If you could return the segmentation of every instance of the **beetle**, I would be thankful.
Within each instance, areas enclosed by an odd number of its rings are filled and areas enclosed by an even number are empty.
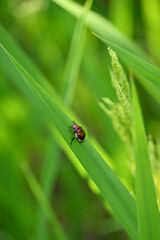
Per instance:
[[[79,143],[86,142],[84,141],[86,134],[83,128],[80,126],[74,121],[73,120],[73,125],[69,128],[71,128],[70,131],[70,132],[74,133],[73,137],[71,141],[71,145],[73,141],[75,138],[77,139]]]

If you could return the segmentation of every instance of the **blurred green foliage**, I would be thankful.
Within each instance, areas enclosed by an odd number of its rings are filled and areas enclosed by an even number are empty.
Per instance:
[[[107,239],[111,240],[128,239],[127,235],[122,231],[114,232],[115,229],[121,229],[115,221],[111,226],[106,222],[111,214],[107,212],[100,197],[96,196],[88,187],[86,183],[73,167],[62,150],[54,151],[55,140],[51,135],[50,130],[45,126],[43,119],[27,101],[22,94],[4,73],[0,66],[0,240],[37,239],[52,239],[52,232],[47,223],[41,224],[37,216],[41,215],[39,207],[26,183],[19,165],[23,160],[28,161],[36,178],[40,184],[53,207],[59,221],[70,239],[80,240],[87,239],[100,240]],[[66,63],[69,49],[76,22],[75,18],[48,0],[34,0],[30,1],[10,0],[0,0],[0,19],[2,24],[19,45],[30,57],[61,96]],[[116,98],[109,74],[110,58],[105,46],[103,46],[88,29],[85,42],[82,61],[71,106],[81,120],[87,127],[87,132],[94,136],[112,158],[115,166],[114,170],[121,180],[134,189],[133,178],[124,167],[124,160],[127,156],[124,145],[115,130],[109,117],[100,109],[98,102],[103,97],[108,97],[114,101]],[[94,0],[92,9],[109,20],[128,37],[135,40],[149,55],[152,61],[159,67],[160,57],[158,53],[160,34],[159,29],[160,19],[156,17],[160,12],[160,4],[158,0],[148,3],[143,0],[139,1],[134,0],[130,1],[123,0],[107,1]],[[141,86],[137,84],[140,95],[147,133],[153,135],[153,138],[160,137],[160,115],[159,106]],[[45,189],[42,175],[48,175],[44,170],[45,163],[52,165],[52,161],[56,161],[55,174],[49,190]],[[46,224],[43,234],[38,228]],[[157,11],[149,11],[149,6]],[[114,228],[112,233],[108,233],[110,228]],[[85,1],[76,1],[83,5]]]

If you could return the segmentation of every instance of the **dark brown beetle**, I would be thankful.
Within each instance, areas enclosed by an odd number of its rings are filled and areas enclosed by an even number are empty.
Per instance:
[[[76,138],[77,139],[79,143],[86,142],[84,141],[86,134],[83,128],[73,121],[74,124],[69,128],[71,128],[73,129],[69,131],[74,133],[73,139],[72,137],[71,143],[72,145],[73,140]]]

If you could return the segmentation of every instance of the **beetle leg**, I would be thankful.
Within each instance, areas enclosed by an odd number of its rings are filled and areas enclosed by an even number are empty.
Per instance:
[[[79,143],[86,142],[85,140],[81,140],[77,138],[77,139]]]
[[[73,141],[75,137],[75,136],[74,135],[71,141],[71,146]]]

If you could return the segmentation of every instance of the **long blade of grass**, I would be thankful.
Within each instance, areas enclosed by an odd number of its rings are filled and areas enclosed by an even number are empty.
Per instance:
[[[58,172],[60,163],[59,154],[60,156],[60,150],[59,146],[53,137],[49,137],[49,138],[47,141],[47,142],[45,150],[45,154],[41,170],[41,175],[40,182],[42,190],[44,193],[49,203],[50,195],[51,197],[51,192],[53,188],[54,187]],[[47,228],[46,221],[47,219],[41,207],[39,207],[37,213],[37,226],[36,230],[37,238],[39,240],[48,239],[47,236]]]
[[[89,0],[85,2],[84,9],[81,16],[80,17],[77,21],[76,25],[72,39],[71,46],[69,51],[68,58],[65,71],[64,78],[64,82],[63,86],[64,92],[64,103],[66,106],[70,106],[73,99],[74,92],[76,84],[76,82],[80,66],[83,54],[83,50],[86,36],[86,28],[85,23],[86,17],[90,8],[92,4],[93,0]]]
[[[63,102],[55,90],[53,86],[51,86],[45,77],[40,71],[37,67],[32,61],[25,53],[16,43],[9,33],[5,30],[0,23],[0,41],[2,45],[6,45],[9,52],[16,57],[17,61],[21,63],[22,66],[25,66],[25,68],[33,77],[50,95],[59,105]],[[40,111],[38,102],[35,99],[28,88],[24,81],[22,81],[21,76],[11,62],[2,49],[0,47],[0,65],[5,73],[24,95],[25,94],[36,110],[41,114],[41,119],[44,114],[43,110]],[[74,154],[69,147],[54,125],[51,126],[47,121],[47,124],[60,147],[61,147],[72,163],[80,175],[85,178],[87,174],[85,170]],[[98,151],[102,155],[104,160],[108,163],[110,167],[114,168],[114,165],[107,153],[106,153],[94,138],[94,145]],[[69,115],[75,120],[80,123],[80,121],[76,114],[67,108],[65,108],[65,112]],[[44,120],[47,120],[46,117]]]
[[[123,60],[126,64],[128,66],[129,66],[138,77],[138,79],[141,83],[146,89],[155,99],[157,101],[160,103],[160,93],[159,95],[160,89],[160,70],[154,66],[147,62],[141,59],[133,54],[118,46],[108,41],[107,40],[96,35],[96,36],[108,46],[109,46],[115,51],[119,58]]]
[[[23,51],[16,43],[12,37],[9,34],[3,27],[0,23],[0,41],[1,43],[6,45],[10,53],[15,55],[17,60],[22,64],[20,65],[25,66],[25,67],[37,82],[49,93],[52,98],[56,100],[56,102],[61,103],[63,102],[61,101],[59,96],[56,92],[53,86],[51,86],[45,77],[36,66],[32,61]],[[24,81],[23,82],[19,73],[18,73],[16,69],[4,53],[0,47],[0,64],[2,68],[2,69],[8,77],[10,79],[11,79],[16,86],[23,93],[21,94],[25,94],[30,102],[32,102],[32,105],[36,106],[36,109],[41,110],[39,109],[38,108],[38,104],[34,101],[35,99],[31,93],[30,95],[30,91],[27,87]],[[53,125],[52,124],[52,128],[49,123],[48,126],[51,127],[51,131],[56,140],[78,171],[81,175],[82,176],[86,176],[85,171],[73,153],[67,145],[63,140],[63,139],[59,133]],[[72,119],[77,120],[78,118],[71,110],[65,109],[71,116],[72,114]],[[107,158],[109,162],[109,156]],[[41,117],[43,117],[42,114]],[[38,112],[41,113],[40,111]]]
[[[124,35],[110,22],[95,12],[94,11],[90,11],[87,15],[86,21],[86,25],[91,29],[91,31],[95,32],[99,35],[102,36],[108,40],[122,47],[135,54],[143,59],[147,59],[148,61],[148,58],[144,51],[132,40],[131,40]],[[63,0],[51,0],[55,3],[64,9],[77,18],[80,16],[83,10],[83,7],[77,3],[73,1]]]
[[[68,239],[66,235],[63,231],[60,225],[57,220],[54,212],[53,211],[53,210],[48,203],[48,202],[44,194],[34,176],[27,162],[23,162],[23,163],[21,166],[21,168],[28,183],[33,193],[40,205],[43,210],[45,215],[52,227],[53,232],[57,240],[66,240]]]
[[[64,89],[64,102],[65,106],[70,106],[72,102],[73,97],[77,78],[81,62],[85,40],[86,34],[86,27],[84,24],[86,17],[87,14],[92,4],[92,0],[87,0],[84,6],[84,10],[81,17],[78,19],[75,28],[72,39],[71,46],[69,52],[68,58],[65,71],[64,78],[63,91]],[[54,163],[55,162],[58,162],[56,157],[54,162],[53,159],[52,161],[48,163],[46,162],[42,168],[43,174],[41,179],[42,185],[42,187],[45,192],[48,199],[50,198],[50,195],[51,187],[53,187],[54,174],[55,170]],[[37,232],[37,236],[39,240],[44,239],[46,239],[47,234],[45,221],[45,217],[41,210],[39,208],[38,217]],[[52,155],[55,155],[56,152],[59,152],[60,149],[57,143],[54,140],[54,151]],[[51,151],[53,151],[52,149],[53,147],[52,146]],[[47,160],[49,159],[48,157]]]
[[[142,119],[142,115],[135,86],[132,80],[132,108],[133,114],[132,112],[133,122],[133,139],[135,156],[136,168],[136,200],[137,206],[138,218],[139,240],[155,240],[159,239],[160,233],[160,217],[156,197],[154,184],[151,169],[150,163],[147,146],[147,142],[144,128],[144,124]]]
[[[67,144],[63,137],[60,134],[54,125],[49,124],[48,119],[44,117],[44,112],[39,107],[38,103],[30,92],[30,91],[20,75],[9,59],[4,53],[0,47],[0,65],[5,73],[6,75],[21,92],[21,93],[26,95],[29,101],[37,112],[47,125],[50,131],[58,144],[65,153],[68,158],[76,169],[80,176],[84,178],[85,180],[89,179],[86,171],[75,155]],[[7,49],[13,53],[16,58],[21,64],[23,66],[28,70],[31,75],[33,75],[37,82],[41,84],[47,92],[51,95],[54,100],[55,98],[57,103],[61,102],[63,101],[59,101],[59,97],[54,89],[54,87],[48,84],[46,78],[32,61],[25,53],[16,43],[9,33],[5,30],[0,23],[0,42],[7,45]],[[114,162],[110,158],[106,152],[100,145],[97,140],[92,138],[92,143],[94,140],[94,146],[96,149],[111,168],[114,169]],[[79,119],[74,112],[65,108],[66,111],[76,122],[81,123]],[[90,189],[93,190],[88,183]],[[86,134],[89,135],[89,133]]]
[[[115,175],[100,155],[93,146],[88,139],[85,143],[80,144],[76,141],[71,146],[70,143],[72,135],[69,131],[69,127],[71,126],[72,122],[62,109],[47,93],[38,83],[31,78],[31,77],[22,67],[7,51],[3,46],[1,46],[7,55],[16,67],[22,76],[25,82],[42,107],[45,113],[47,113],[50,118],[52,124],[54,124],[72,150],[86,170],[97,186],[100,190],[104,198],[108,202],[112,209],[114,213],[130,236],[132,240],[137,240],[137,221],[135,201],[128,191]]]

